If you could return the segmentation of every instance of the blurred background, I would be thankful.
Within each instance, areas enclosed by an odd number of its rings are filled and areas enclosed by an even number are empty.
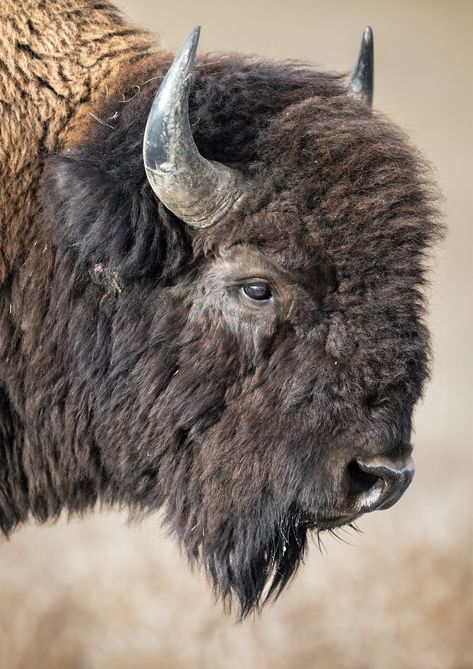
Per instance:
[[[103,513],[49,527],[25,527],[0,547],[0,669],[305,669],[465,669],[473,667],[473,591],[472,490],[473,411],[472,296],[473,285],[472,194],[473,119],[472,60],[473,4],[468,0],[368,0],[323,2],[319,0],[268,1],[174,0],[170,4],[153,0],[119,0],[118,5],[133,19],[157,32],[163,47],[177,48],[190,29],[199,22],[204,28],[200,50],[238,51],[275,58],[301,59],[326,70],[348,71],[355,62],[364,24],[374,28],[376,57],[375,106],[401,125],[434,166],[443,195],[449,234],[433,263],[430,320],[434,334],[435,374],[416,416],[416,476],[413,484],[395,508],[360,519],[361,535],[343,535],[349,544],[327,537],[323,554],[313,544],[307,562],[287,592],[260,616],[237,626],[213,600],[203,575],[190,571],[155,516],[138,525],[128,525],[125,514]]]

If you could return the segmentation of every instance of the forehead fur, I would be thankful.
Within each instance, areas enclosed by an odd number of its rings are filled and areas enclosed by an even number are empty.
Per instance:
[[[273,117],[256,141],[257,158],[247,167],[252,177],[253,188],[245,207],[223,224],[205,233],[199,241],[208,248],[214,245],[231,244],[241,240],[251,241],[277,251],[299,248],[300,262],[309,262],[314,250],[322,244],[336,265],[341,278],[349,275],[353,280],[361,271],[365,280],[373,273],[390,272],[410,275],[414,269],[418,271],[425,252],[439,232],[434,204],[435,194],[429,182],[429,169],[399,130],[386,120],[345,95],[317,96],[291,105]],[[235,218],[244,221],[236,225]]]

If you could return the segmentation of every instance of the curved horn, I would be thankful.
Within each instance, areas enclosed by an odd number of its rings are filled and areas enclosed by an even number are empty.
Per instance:
[[[367,26],[364,31],[361,45],[357,63],[353,71],[348,87],[348,94],[365,103],[368,107],[372,107],[374,79],[374,57],[373,34],[371,27]]]
[[[217,223],[241,198],[244,192],[244,181],[241,173],[219,163],[207,160],[200,155],[193,138],[189,120],[188,104],[192,75],[201,27],[197,26],[186,39],[165,77],[153,102],[148,118],[144,135],[143,152],[144,164],[148,180],[153,190],[162,203],[179,218],[192,227],[203,228]]]

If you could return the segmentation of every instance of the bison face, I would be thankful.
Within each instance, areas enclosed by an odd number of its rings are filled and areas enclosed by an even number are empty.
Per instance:
[[[307,534],[349,523],[365,512],[389,507],[403,494],[413,475],[410,440],[412,411],[427,374],[429,345],[423,318],[423,257],[439,231],[424,165],[399,132],[362,103],[344,90],[336,78],[298,67],[257,64],[240,59],[204,62],[196,75],[190,106],[195,128],[193,139],[186,112],[195,42],[176,59],[185,91],[171,71],[172,94],[163,98],[179,102],[171,110],[152,104],[145,139],[145,177],[140,149],[152,91],[145,88],[124,108],[104,108],[103,117],[116,119],[114,128],[98,124],[84,143],[50,160],[43,200],[56,251],[39,349],[32,354],[24,385],[38,388],[39,406],[29,405],[30,438],[59,442],[64,504],[75,511],[101,499],[144,511],[164,508],[165,518],[191,558],[204,566],[224,599],[236,593],[244,615],[284,587],[304,553]],[[169,141],[172,128],[180,128],[177,140]],[[51,379],[51,359],[60,367]],[[153,81],[152,72],[145,72],[142,80]]]
[[[275,462],[288,462],[284,469],[289,475],[284,498],[292,506],[302,508],[320,530],[349,522],[366,511],[389,507],[397,501],[411,481],[414,471],[409,440],[411,403],[406,402],[406,383],[413,380],[406,367],[404,386],[399,376],[397,389],[390,384],[388,390],[370,384],[363,368],[357,369],[356,360],[358,343],[340,312],[335,267],[320,249],[312,248],[306,266],[297,269],[296,259],[279,258],[242,244],[222,251],[189,287],[189,322],[198,321],[211,325],[210,340],[232,337],[234,350],[238,350],[239,368],[230,428],[223,417],[213,438],[221,445],[236,440],[225,460],[232,461],[229,471],[235,471],[237,464],[230,453],[236,452],[237,460],[241,458],[241,427],[245,424],[245,439],[249,440],[248,460],[253,460],[258,441],[265,449],[258,457],[268,460],[268,453],[276,453],[282,441],[284,449]],[[273,498],[278,499],[284,487],[278,472],[271,476],[267,471],[263,490],[273,478]],[[385,407],[384,418],[376,415],[381,405]],[[386,409],[397,401],[399,407],[386,413]],[[273,426],[277,426],[275,434],[268,440]],[[272,426],[267,425],[270,413]]]
[[[159,418],[152,441],[162,476],[161,451],[168,452],[167,434],[174,433],[177,446],[169,452],[164,480],[166,485],[167,517],[191,556],[202,561],[225,596],[235,590],[245,613],[259,602],[267,582],[271,593],[280,590],[298,565],[305,547],[307,530],[326,530],[352,521],[365,512],[390,506],[401,496],[413,477],[410,440],[410,415],[426,369],[411,369],[413,348],[421,359],[426,354],[423,338],[407,344],[393,332],[383,341],[390,324],[378,324],[379,310],[364,312],[361,298],[351,307],[363,310],[363,336],[358,320],[345,313],[334,266],[321,248],[311,248],[306,256],[288,257],[288,253],[271,253],[243,243],[220,249],[195,275],[167,291],[178,306],[186,305],[186,319],[174,342],[178,352],[169,371],[170,383],[160,395]],[[151,480],[148,495],[156,495],[155,481]],[[139,480],[135,480],[133,490],[141,489]],[[409,322],[410,338],[414,323]]]

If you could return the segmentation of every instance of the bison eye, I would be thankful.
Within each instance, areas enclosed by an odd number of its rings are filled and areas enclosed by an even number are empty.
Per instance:
[[[241,290],[246,297],[254,301],[267,301],[271,299],[272,295],[271,287],[267,283],[263,282],[254,282],[242,286]]]

